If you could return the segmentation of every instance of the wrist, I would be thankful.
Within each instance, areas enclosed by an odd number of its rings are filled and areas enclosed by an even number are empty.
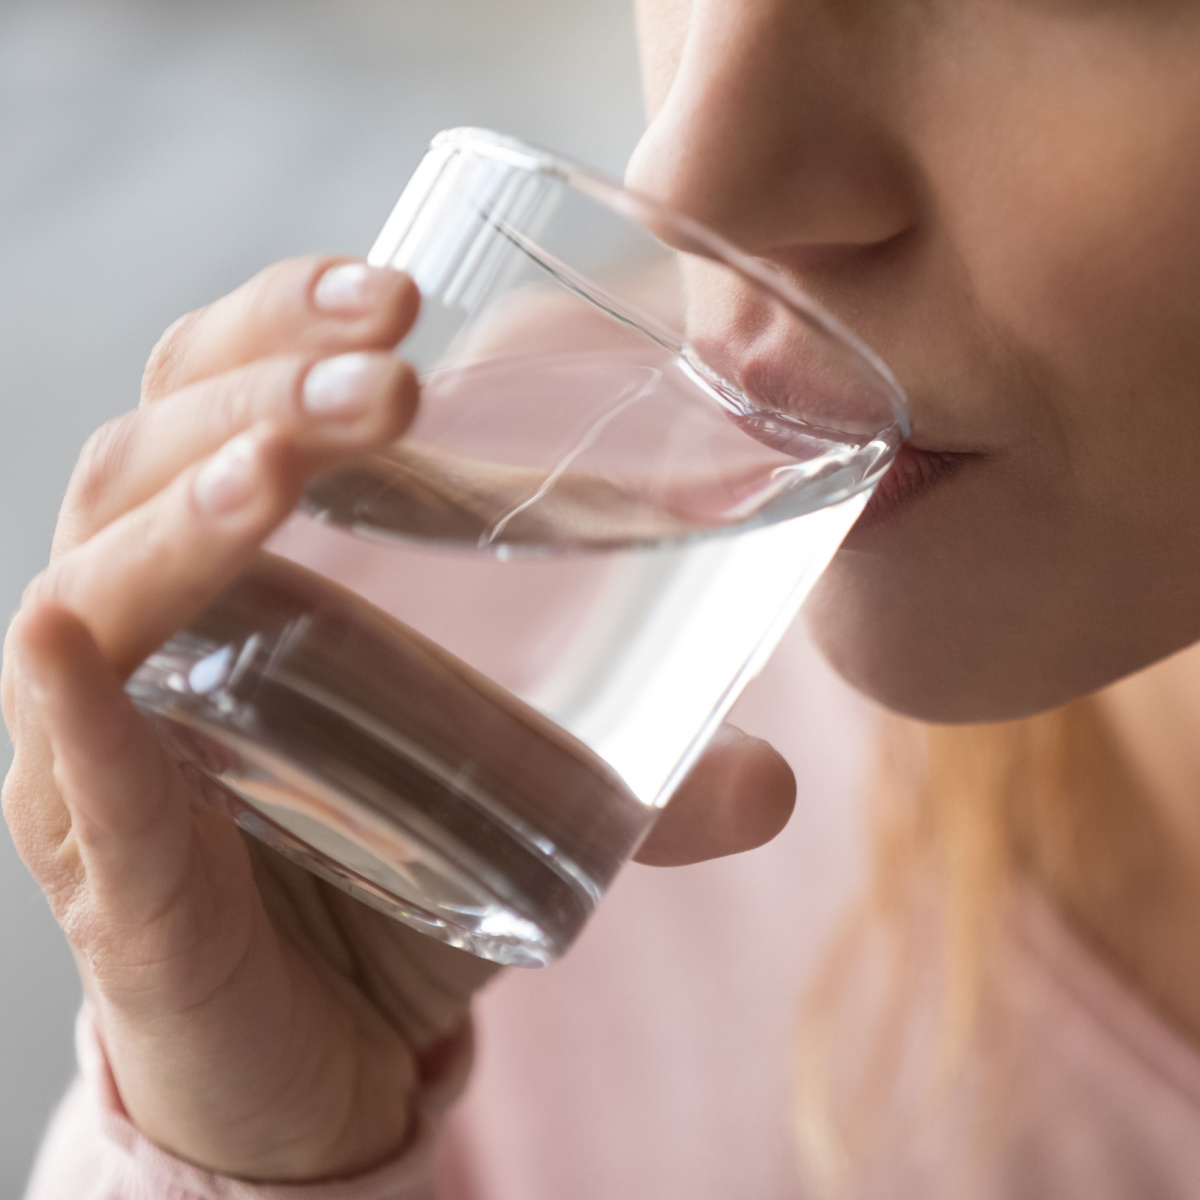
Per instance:
[[[169,1157],[215,1175],[258,1183],[297,1184],[354,1177],[406,1154],[416,1135],[421,1098],[418,1071],[407,1049],[397,1044],[381,1047],[368,1064],[354,1059],[358,1046],[332,1047],[313,1038],[295,1038],[296,1050],[289,1051],[286,1042],[254,1055],[245,1047],[205,1037],[203,1017],[180,1029],[131,1030],[119,1015],[103,1009],[92,1021],[99,1066],[97,1080],[105,1107]]]
[[[48,1143],[46,1149],[60,1155],[78,1154],[98,1136],[115,1193],[154,1196],[169,1195],[188,1200],[334,1200],[427,1200],[430,1193],[438,1121],[422,1106],[417,1109],[411,1135],[401,1152],[372,1171],[344,1177],[328,1189],[311,1180],[267,1187],[208,1170],[167,1151],[145,1136],[125,1111],[91,1013],[85,1006],[77,1024],[77,1049],[82,1073],[82,1092],[75,1113],[58,1144]],[[89,1163],[97,1161],[89,1150]]]

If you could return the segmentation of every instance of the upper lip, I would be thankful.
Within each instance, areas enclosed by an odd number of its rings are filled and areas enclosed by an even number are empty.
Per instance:
[[[895,425],[899,415],[895,410],[892,397],[884,384],[857,372],[839,371],[833,379],[820,363],[787,361],[782,354],[759,354],[748,359],[739,367],[738,382],[748,397],[786,415],[803,419],[806,423],[827,429],[872,436]]]
[[[768,318],[737,296],[721,305],[718,329],[708,338],[702,325],[692,331],[691,345],[700,362],[759,406],[835,431],[873,438],[885,429],[903,427],[896,414],[897,390],[887,372],[879,373],[872,362],[832,331],[820,332],[809,322],[801,333],[793,323]],[[899,374],[909,426],[903,441],[914,450],[929,454],[976,456],[988,453],[990,448],[961,427],[972,420],[969,411],[961,406],[949,407],[901,370]],[[813,295],[803,275],[771,257],[761,259],[808,295]],[[889,355],[885,347],[881,358],[888,363]]]
[[[910,430],[903,442],[914,450],[929,454],[979,457],[989,453],[993,447],[969,432],[956,429],[969,414],[961,408],[949,409],[944,403],[940,404],[918,380],[907,380],[901,364],[893,360],[889,347],[879,346],[869,335],[863,340],[898,377],[905,394]],[[847,262],[862,262],[867,248],[855,246],[803,247],[783,247],[757,256],[764,265],[782,275],[823,310],[834,316],[858,336],[862,336],[853,317],[841,317],[846,306],[831,302],[831,293],[846,295],[844,287],[837,285],[837,277]],[[758,338],[762,351],[746,363],[746,377],[764,381],[763,395],[777,394],[779,385],[766,382],[774,371],[787,377],[786,346],[765,346],[764,339]],[[825,288],[819,283],[824,276],[831,285]],[[844,396],[840,401],[833,392],[834,403],[846,403]]]
[[[750,397],[786,414],[803,416],[805,420],[832,430],[876,434],[891,424],[892,419],[886,407],[891,398],[883,383],[858,373],[842,372],[835,384],[810,375],[798,383],[796,368],[773,355],[757,355],[746,361],[739,372],[738,384]],[[908,397],[907,409],[910,431],[903,443],[913,450],[932,455],[977,456],[986,452],[980,444],[929,430],[929,404]],[[796,396],[802,397],[803,412],[797,412]]]

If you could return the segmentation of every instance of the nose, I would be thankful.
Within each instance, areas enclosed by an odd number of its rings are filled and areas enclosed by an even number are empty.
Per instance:
[[[627,168],[627,184],[714,228],[752,253],[858,250],[888,243],[916,223],[915,195],[883,90],[874,79],[879,40],[843,17],[843,0],[694,0],[686,12],[686,26],[673,32],[683,46],[663,46],[661,32],[644,46],[652,119]]]

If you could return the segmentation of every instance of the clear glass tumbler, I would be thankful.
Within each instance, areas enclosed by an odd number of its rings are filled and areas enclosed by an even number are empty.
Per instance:
[[[575,163],[506,137],[468,128],[439,135],[410,181],[369,257],[410,273],[423,295],[421,317],[401,350],[422,376],[420,411],[408,434],[387,451],[314,482],[298,512],[239,581],[136,671],[128,690],[176,748],[219,783],[219,800],[244,829],[367,902],[440,939],[506,965],[543,965],[564,952],[752,675],[760,668],[849,529],[907,433],[903,396],[889,373],[853,335],[775,272],[696,224]]]

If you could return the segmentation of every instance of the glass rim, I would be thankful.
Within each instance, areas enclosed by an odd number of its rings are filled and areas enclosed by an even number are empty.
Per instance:
[[[702,223],[628,186],[606,173],[572,157],[519,138],[480,127],[464,126],[442,131],[433,138],[428,149],[457,148],[555,180],[591,198],[640,227],[661,242],[653,228],[654,221],[667,223],[694,245],[685,249],[731,268],[772,297],[801,320],[850,351],[886,393],[902,441],[911,434],[906,393],[893,372],[873,349],[853,330],[788,279],[777,267],[752,255]]]

